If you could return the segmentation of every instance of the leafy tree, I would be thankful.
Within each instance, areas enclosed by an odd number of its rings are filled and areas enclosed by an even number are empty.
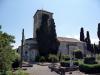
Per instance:
[[[84,32],[83,26],[80,31],[80,41],[84,41],[83,42],[85,41]]]
[[[2,32],[1,28],[0,31],[0,71],[5,72],[7,70],[11,69],[11,66],[13,62],[15,59],[15,52],[12,48],[12,45],[11,44],[15,42],[14,40],[14,36],[12,36],[4,32]]]

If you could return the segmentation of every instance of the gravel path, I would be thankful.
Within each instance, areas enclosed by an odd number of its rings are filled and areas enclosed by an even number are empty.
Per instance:
[[[28,71],[29,75],[61,75],[56,73],[57,72],[52,71],[54,72],[49,71],[51,70],[47,67],[49,66],[41,66],[34,64],[36,65],[32,65],[34,66],[32,67],[27,68],[27,73]],[[87,75],[85,74],[84,74],[78,71],[75,71],[71,74],[70,74],[67,72],[66,71],[66,75]]]
[[[51,72],[49,68],[47,67],[49,66],[45,66],[33,65],[33,67],[31,67],[27,68],[27,72],[31,75],[60,75],[54,72]]]

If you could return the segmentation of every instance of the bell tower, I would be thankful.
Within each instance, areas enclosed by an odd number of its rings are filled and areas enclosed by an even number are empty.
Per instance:
[[[36,30],[40,27],[41,23],[42,15],[44,15],[44,14],[49,16],[49,18],[52,18],[53,17],[53,13],[43,10],[37,10],[34,16],[33,17],[34,21],[33,26],[33,38],[36,38]]]

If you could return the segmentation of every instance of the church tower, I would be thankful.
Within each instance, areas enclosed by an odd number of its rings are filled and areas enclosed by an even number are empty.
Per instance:
[[[40,27],[42,16],[42,15],[46,15],[50,18],[49,19],[53,17],[53,13],[43,10],[37,10],[34,16],[33,17],[34,21],[33,26],[33,38],[36,38],[36,30]]]

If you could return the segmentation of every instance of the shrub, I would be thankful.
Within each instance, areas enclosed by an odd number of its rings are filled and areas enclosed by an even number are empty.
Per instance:
[[[80,59],[84,58],[83,57],[83,55],[81,51],[82,50],[74,50],[73,54],[75,55],[75,58]]]
[[[93,57],[87,57],[85,58],[84,59],[84,63],[87,64],[97,64],[96,59]]]
[[[20,64],[20,62],[17,58],[12,64],[12,68],[18,68]]]
[[[96,59],[97,57],[97,60],[100,60],[100,55],[97,55]]]
[[[29,74],[22,70],[19,70],[15,72],[14,75],[29,75]]]
[[[74,65],[79,66],[79,62],[78,61],[74,61]]]
[[[39,62],[40,56],[38,56],[40,55],[36,56],[35,61],[38,62]]]
[[[0,73],[0,75],[29,75],[29,74],[22,70],[18,70],[14,72],[10,71],[6,71],[5,73]]]
[[[70,62],[69,61],[65,62],[67,61],[64,61],[60,62],[60,65],[63,67],[69,67],[70,66]]]
[[[43,56],[41,56],[39,60],[39,62],[45,62],[45,57]]]
[[[70,60],[70,57],[67,55],[61,55],[61,61],[64,61],[62,60],[66,61]]]
[[[4,72],[0,72],[0,75],[13,75],[13,72],[11,71],[6,71]]]
[[[63,61],[59,64],[63,67],[70,67],[70,61]],[[78,61],[73,61],[73,65],[79,66],[77,65],[79,65]]]
[[[58,62],[59,60],[59,59],[56,55],[50,54],[48,57],[49,62]]]
[[[100,64],[81,64],[79,65],[79,69],[82,73],[83,72],[87,74],[91,74],[100,73]]]
[[[8,71],[7,70],[6,75],[13,75],[13,72],[12,71]]]

